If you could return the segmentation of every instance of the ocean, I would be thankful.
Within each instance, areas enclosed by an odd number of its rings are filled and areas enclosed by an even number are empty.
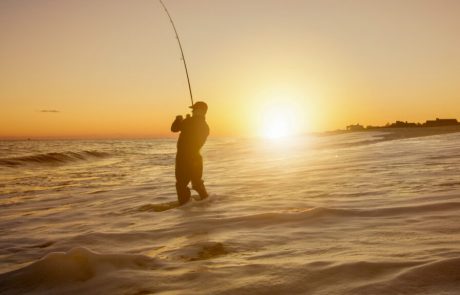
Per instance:
[[[382,132],[357,132],[329,136],[311,136],[274,140],[234,138],[210,138],[203,149],[205,183],[211,196],[203,201],[192,201],[184,206],[165,210],[176,200],[174,178],[175,139],[122,140],[0,141],[0,294],[327,294],[460,294],[460,133],[382,141]]]

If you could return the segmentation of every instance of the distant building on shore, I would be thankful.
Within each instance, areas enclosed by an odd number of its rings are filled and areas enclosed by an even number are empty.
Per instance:
[[[393,123],[388,123],[384,126],[369,126],[365,127],[359,124],[350,125],[346,126],[346,131],[357,131],[377,129],[384,128],[417,128],[432,127],[449,126],[460,125],[457,119],[444,119],[436,118],[436,120],[428,120],[424,123],[416,123],[404,121],[397,121]]]
[[[418,123],[417,123],[398,121],[396,121],[396,122],[389,125],[388,127],[393,128],[404,128],[419,127],[422,125]]]
[[[354,125],[350,125],[346,126],[346,130],[349,131],[356,131],[365,130],[364,126],[363,126],[358,123],[359,124]]]
[[[427,120],[424,126],[429,127],[446,126],[457,125],[460,123],[456,120],[458,119],[442,119],[436,118],[436,120]]]

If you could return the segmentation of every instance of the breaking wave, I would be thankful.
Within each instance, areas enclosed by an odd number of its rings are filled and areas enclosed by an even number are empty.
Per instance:
[[[0,275],[0,293],[7,292],[8,294],[15,293],[29,292],[35,290],[46,289],[88,281],[99,277],[103,277],[113,272],[129,270],[147,270],[157,268],[159,264],[152,258],[143,255],[121,254],[99,254],[82,247],[76,247],[67,252],[57,252],[51,253],[39,260],[29,265],[14,271],[6,273]]]
[[[20,166],[37,164],[44,165],[55,165],[78,161],[84,161],[92,159],[108,157],[109,155],[108,153],[95,151],[83,151],[79,152],[60,152],[44,153],[18,157],[4,158],[0,158],[0,166],[4,166],[13,167]]]

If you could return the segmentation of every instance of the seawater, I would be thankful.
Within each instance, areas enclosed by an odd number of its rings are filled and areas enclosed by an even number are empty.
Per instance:
[[[0,141],[0,294],[458,294],[460,290],[460,134],[453,134],[375,142],[381,134],[365,132],[323,137],[304,137],[275,140],[228,138],[210,138],[202,152],[205,163],[204,179],[211,197],[207,200],[160,212],[150,209],[175,200],[174,177],[175,139],[135,140]]]

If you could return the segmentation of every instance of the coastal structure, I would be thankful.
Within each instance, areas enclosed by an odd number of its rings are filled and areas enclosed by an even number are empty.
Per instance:
[[[437,118],[434,120],[428,120],[424,123],[417,123],[405,121],[397,121],[393,123],[388,123],[384,126],[369,126],[365,127],[359,124],[345,126],[347,131],[358,131],[374,129],[387,128],[417,128],[432,127],[451,126],[460,125],[457,119],[443,119]]]
[[[397,121],[394,123],[390,124],[389,128],[406,128],[417,127],[421,127],[421,124],[419,123],[407,122],[406,120],[405,122],[401,121]]]
[[[356,131],[365,130],[364,126],[363,126],[358,123],[359,124],[353,125],[348,125],[346,128],[347,131]]]
[[[459,125],[459,121],[458,123],[457,119],[442,119],[436,118],[436,120],[427,120],[424,126],[429,127],[446,126]]]

